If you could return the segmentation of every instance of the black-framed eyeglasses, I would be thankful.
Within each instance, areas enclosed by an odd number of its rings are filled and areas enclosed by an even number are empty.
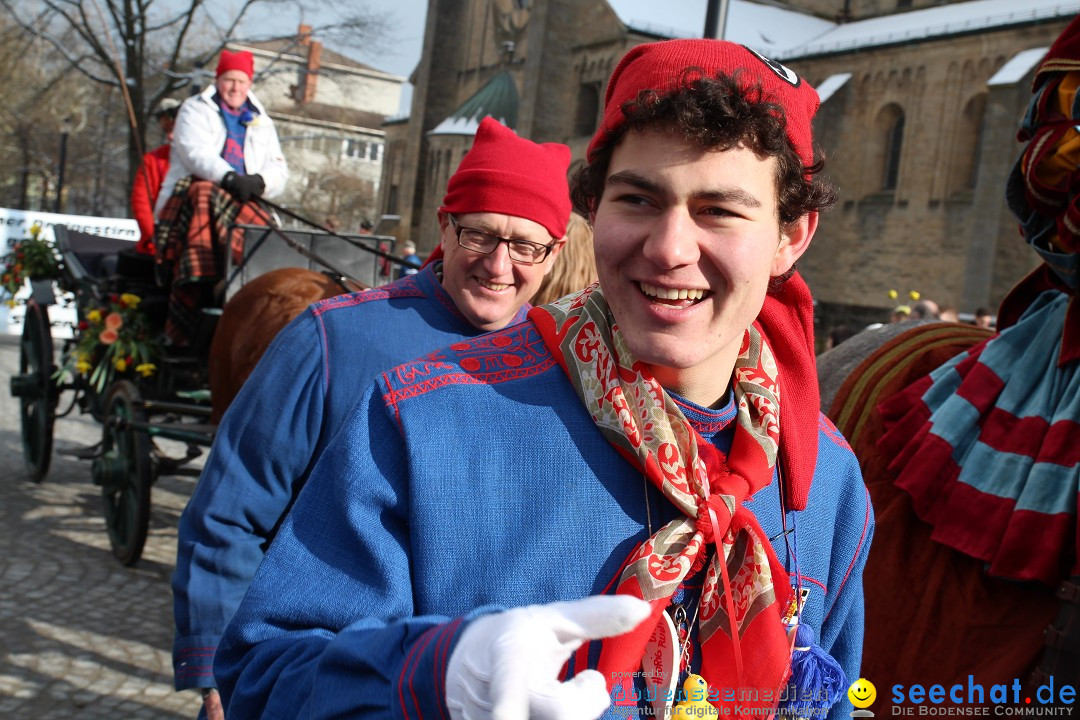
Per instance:
[[[511,261],[518,264],[528,265],[541,263],[545,261],[558,240],[553,238],[551,244],[543,244],[516,238],[505,238],[479,229],[461,226],[451,214],[449,218],[455,230],[458,243],[463,248],[482,254],[492,254],[501,243],[507,244]]]

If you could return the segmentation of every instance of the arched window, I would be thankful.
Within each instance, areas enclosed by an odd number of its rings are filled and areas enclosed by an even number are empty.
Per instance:
[[[582,84],[579,88],[575,117],[574,136],[591,136],[597,127],[600,105],[600,92],[598,83]]]
[[[434,190],[438,187],[440,174],[439,162],[440,154],[437,150],[432,150],[429,156],[429,173],[428,180],[430,189]]]
[[[964,183],[963,187],[974,189],[978,181],[985,111],[987,98],[986,94],[980,94],[970,99],[964,109],[962,121],[962,133],[958,147],[962,153],[958,158],[959,169]]]
[[[882,190],[891,191],[896,189],[899,175],[905,120],[904,112],[896,105],[890,105],[883,112],[887,118],[885,125],[885,148],[882,181]]]

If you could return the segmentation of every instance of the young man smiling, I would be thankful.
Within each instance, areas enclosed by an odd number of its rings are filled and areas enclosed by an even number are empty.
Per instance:
[[[848,446],[817,410],[810,295],[791,266],[806,251],[831,192],[816,176],[810,125],[819,98],[799,77],[739,45],[713,40],[681,40],[641,45],[625,55],[609,81],[604,116],[572,195],[593,220],[599,285],[530,312],[528,322],[448,347],[382,374],[331,443],[268,554],[222,644],[214,666],[230,708],[242,716],[524,718],[571,720],[670,712],[676,690],[694,672],[709,684],[709,697],[728,714],[764,716],[793,697],[788,710],[839,717],[848,712],[843,676],[858,678],[862,630],[861,575],[874,525],[866,491]]]

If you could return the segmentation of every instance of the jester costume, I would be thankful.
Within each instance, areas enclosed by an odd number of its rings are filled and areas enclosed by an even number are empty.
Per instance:
[[[616,592],[642,596],[654,606],[652,621],[621,637],[586,644],[569,658],[564,674],[597,668],[607,677],[613,703],[605,718],[633,717],[646,708],[626,678],[642,675],[645,648],[664,609],[686,597],[694,608],[687,670],[700,672],[737,713],[778,704],[790,675],[791,646],[785,622],[796,593],[803,601],[794,614],[851,678],[858,677],[862,637],[862,571],[873,530],[872,514],[855,459],[835,428],[818,414],[815,400],[801,417],[798,383],[777,373],[788,348],[757,324],[747,331],[730,393],[717,409],[700,407],[661,388],[630,355],[597,287],[532,312],[524,324],[456,344],[381,374],[320,460],[259,570],[219,649],[214,669],[229,715],[293,717],[445,717],[445,667],[463,627],[478,615],[521,606]],[[832,706],[831,718],[851,712],[846,699]],[[788,455],[788,436],[803,452]],[[806,293],[796,275],[791,291]]]
[[[854,438],[883,525],[868,576],[868,607],[873,606],[867,640],[866,674],[888,672],[895,683],[948,683],[974,678],[988,684],[1031,679],[1032,688],[1056,675],[1058,682],[1080,682],[1080,537],[1076,518],[1080,485],[1080,306],[1076,301],[1080,260],[1080,134],[1075,127],[1080,117],[1080,22],[1077,18],[1057,40],[1035,72],[1033,95],[1018,137],[1027,144],[1009,177],[1005,199],[1018,219],[1024,239],[1044,263],[1009,292],[998,313],[998,333],[959,354],[877,405],[878,414]],[[919,354],[939,343],[948,348],[954,329],[942,325],[906,342],[922,343]],[[919,587],[894,571],[898,560],[919,568]],[[862,445],[876,430],[882,431],[875,447]],[[903,335],[896,346],[878,352],[903,354]]]
[[[1035,580],[1054,586],[1065,577],[1080,574],[1076,517],[1080,476],[1080,452],[1076,441],[1080,428],[1080,306],[1076,301],[1080,263],[1080,134],[1074,124],[1080,120],[1080,20],[1075,21],[1055,43],[1035,74],[1035,92],[1018,137],[1029,142],[1010,175],[1006,199],[1020,223],[1026,241],[1045,262],[1012,290],[999,311],[998,335],[961,354],[880,407],[887,431],[878,447],[895,458],[889,468],[898,473],[897,484],[911,495],[916,513],[934,526],[933,539],[986,562],[989,574],[1017,580]]]

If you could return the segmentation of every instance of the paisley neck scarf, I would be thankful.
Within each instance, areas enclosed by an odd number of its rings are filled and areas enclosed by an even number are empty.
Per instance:
[[[652,619],[626,635],[603,641],[598,668],[609,679],[638,667],[649,638],[682,580],[705,567],[698,622],[702,674],[711,688],[756,690],[761,700],[748,702],[736,692],[736,703],[744,708],[774,706],[790,671],[791,646],[781,619],[792,598],[788,575],[744,500],[771,483],[779,451],[780,422],[778,369],[772,350],[756,323],[745,332],[732,378],[738,415],[732,446],[726,459],[691,427],[678,406],[629,350],[597,284],[580,293],[530,311],[530,316],[605,438],[684,514],[648,538],[629,560],[617,584],[617,592],[641,597],[653,605]]]

